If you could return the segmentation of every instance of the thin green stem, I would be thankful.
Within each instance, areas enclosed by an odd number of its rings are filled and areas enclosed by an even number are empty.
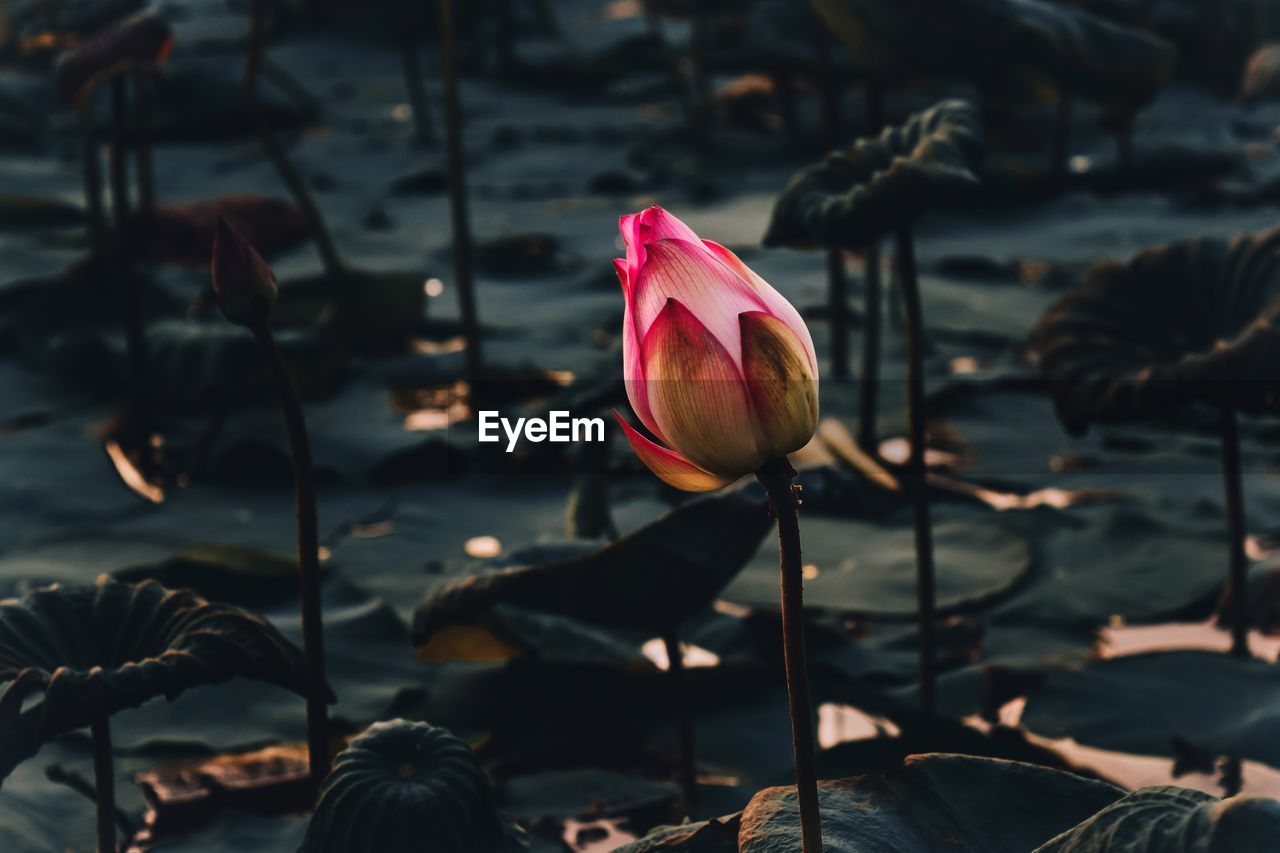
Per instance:
[[[249,31],[247,41],[244,87],[246,100],[250,114],[255,122],[263,149],[300,210],[315,241],[327,276],[344,299],[349,298],[346,271],[327,226],[305,182],[290,160],[261,107],[259,85],[263,70],[266,6],[267,0],[251,0]]]
[[[466,342],[466,370],[473,406],[481,390],[480,386],[483,358],[475,296],[472,263],[472,243],[465,172],[465,160],[462,137],[462,121],[456,53],[456,38],[452,0],[438,0],[444,97],[445,129],[448,164],[452,236],[456,282],[459,299],[463,335]]]
[[[803,853],[822,853],[823,848],[815,763],[815,741],[811,701],[808,682],[804,627],[802,558],[798,514],[798,502],[793,481],[795,471],[784,456],[763,465],[756,475],[766,490],[778,525],[780,556],[782,628],[785,670],[792,732]]]
[[[147,235],[154,219],[156,201],[154,179],[152,133],[152,89],[154,82],[153,72],[147,68],[132,72],[134,104],[134,132],[138,196],[137,233]]]
[[[925,454],[927,449],[924,409],[923,342],[923,319],[911,230],[905,226],[896,232],[896,265],[906,324],[908,355],[908,409],[910,453],[907,467],[908,491],[912,505],[917,563],[917,614],[919,638],[919,688],[921,709],[927,716],[936,712],[936,658],[935,641],[936,607],[935,574],[930,514],[927,491]]]
[[[103,715],[96,718],[91,725],[91,735],[95,783],[94,788],[96,803],[96,825],[98,853],[117,853],[116,815],[114,789],[114,772],[110,729],[108,716]]]
[[[313,465],[306,422],[297,393],[264,311],[264,318],[252,325],[252,331],[265,359],[277,393],[290,447],[294,478],[297,542],[304,652],[307,682],[306,700],[310,781],[316,794],[329,770],[330,754],[328,735],[328,691],[326,675],[318,557],[318,527]]]
[[[91,251],[94,257],[99,260],[105,257],[107,249],[107,230],[105,220],[101,168],[96,125],[90,108],[87,106],[78,112],[82,144],[82,162]]]
[[[1231,654],[1247,658],[1250,654],[1248,638],[1249,618],[1248,589],[1248,565],[1245,549],[1246,526],[1245,522],[1238,426],[1235,410],[1228,404],[1223,404],[1220,410],[1220,424],[1225,500],[1228,524],[1229,575],[1227,593],[1227,617],[1232,637]]]
[[[116,274],[120,277],[122,303],[126,333],[129,373],[135,396],[140,394],[145,368],[145,336],[142,317],[141,292],[135,266],[134,233],[130,204],[128,182],[128,131],[127,126],[128,104],[127,77],[119,73],[110,81],[111,141],[110,173],[116,248],[115,257]]]
[[[418,22],[409,0],[396,0],[396,15],[403,74],[415,129],[415,141],[421,145],[432,144],[436,138],[436,131],[424,85]]]
[[[830,335],[830,355],[833,378],[842,379],[849,377],[847,287],[843,251],[837,248],[830,248],[826,255],[828,286],[828,308]],[[821,143],[824,154],[839,146],[840,124],[840,103],[832,69],[831,39],[825,24],[815,16],[813,28],[821,130]]]
[[[873,455],[878,452],[878,404],[882,321],[881,248],[878,240],[872,240],[864,250],[864,302],[862,336],[862,356],[860,370],[858,444],[866,452]],[[866,134],[871,135],[879,132],[883,124],[883,86],[872,80],[865,85],[865,106]]]
[[[679,778],[683,796],[686,815],[691,816],[696,799],[697,787],[697,771],[693,717],[686,681],[683,653],[677,633],[674,629],[663,634],[662,638],[668,659],[668,670],[672,695],[679,724],[680,769]]]

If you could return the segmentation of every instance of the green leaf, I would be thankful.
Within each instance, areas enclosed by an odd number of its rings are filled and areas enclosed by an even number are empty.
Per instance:
[[[821,163],[807,167],[793,177],[776,202],[764,241],[765,246],[826,247],[860,248],[885,233],[908,224],[932,208],[972,194],[980,182],[974,170],[986,156],[978,111],[965,100],[947,100],[909,118],[904,125],[885,129],[878,137],[856,141],[847,151],[829,154]]]
[[[1207,652],[1162,652],[1122,657],[1098,662],[1081,670],[1049,673],[1041,687],[1030,695],[1021,720],[1025,726],[1039,735],[1053,738],[1070,737],[1086,745],[1119,752],[1173,756],[1179,743],[1191,744],[1201,752],[1256,760],[1280,767],[1280,669],[1259,660],[1248,660]]]
[[[171,701],[192,687],[220,683],[239,676],[271,683],[303,695],[305,682],[301,651],[261,617],[230,605],[210,603],[189,591],[171,591],[155,583],[124,584],[103,576],[93,585],[48,588],[0,605],[0,682],[11,682],[0,697],[0,780],[54,736],[86,726],[98,718],[163,696]]]
[[[1148,100],[1172,73],[1177,53],[1172,44],[1135,28],[1116,23],[1082,9],[1035,0],[916,0],[908,4],[894,0],[809,0],[813,7],[839,37],[881,76],[950,76],[990,72],[1012,77],[1019,70],[1043,77],[1060,90],[1117,109],[1132,109]]]
[[[1274,849],[1280,842],[1280,803],[1268,798],[1242,797],[1223,800],[1202,792],[1174,787],[1148,787],[1135,791],[1037,849],[1034,853],[1210,853],[1246,853]]]
[[[647,526],[591,554],[539,565],[517,566],[451,580],[432,590],[414,612],[412,635],[416,645],[422,646],[443,628],[479,624],[500,604],[549,613],[616,628],[659,632],[679,625],[713,600],[755,552],[771,522],[763,503],[736,492],[688,503]]]
[[[1084,285],[1063,296],[1044,315],[1031,337],[1031,346],[1055,396],[1059,416],[1069,431],[1082,434],[1091,424],[1160,416],[1196,401],[1227,404],[1249,412],[1268,412],[1280,409],[1280,277],[1275,270],[1280,251],[1280,229],[1230,240],[1200,237],[1148,249],[1127,262],[1103,261],[1093,267]]]

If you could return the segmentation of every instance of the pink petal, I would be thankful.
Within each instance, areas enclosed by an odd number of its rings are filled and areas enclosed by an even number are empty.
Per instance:
[[[638,278],[632,278],[634,319],[638,335],[643,340],[670,299],[676,299],[705,326],[726,351],[734,364],[740,367],[741,340],[737,315],[745,311],[769,311],[768,307],[756,294],[756,287],[746,278],[720,261],[700,243],[674,239],[666,239],[647,246],[647,259],[640,270]]]
[[[732,252],[720,244],[704,239],[703,244],[711,253],[746,280],[767,312],[776,317],[792,329],[805,349],[815,376],[817,375],[817,358],[811,335],[799,313],[790,302],[745,264]]]
[[[624,313],[622,334],[623,342],[623,374],[625,389],[633,410],[648,430],[663,441],[667,441],[652,413],[646,388],[642,349],[636,324],[626,268],[624,262],[615,259],[614,264],[624,289]]]
[[[696,466],[678,454],[649,440],[628,424],[615,409],[614,414],[633,450],[644,465],[664,482],[673,487],[687,492],[709,492],[734,482],[732,478],[721,478]]]
[[[655,204],[642,212],[622,216],[618,222],[626,250],[626,265],[629,281],[633,286],[647,256],[647,246],[663,239],[679,239],[698,244],[699,239],[694,231],[677,218]]]
[[[744,379],[729,352],[686,306],[672,297],[654,322],[642,344],[646,388],[652,412],[670,446],[699,467],[723,477],[738,477],[755,470],[765,461],[757,447],[752,412]]]

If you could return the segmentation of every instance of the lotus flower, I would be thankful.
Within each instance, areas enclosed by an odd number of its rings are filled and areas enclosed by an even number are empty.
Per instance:
[[[808,443],[817,424],[817,361],[811,337],[797,310],[729,250],[713,242],[702,240],[685,224],[658,206],[620,219],[627,258],[614,261],[625,299],[623,340],[625,389],[637,417],[662,444],[649,440],[617,416],[632,447],[643,463],[667,484],[684,491],[701,492],[715,490]]]

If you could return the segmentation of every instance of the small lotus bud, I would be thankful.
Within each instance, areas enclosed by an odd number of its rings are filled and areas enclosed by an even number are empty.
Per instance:
[[[278,294],[276,279],[270,268],[253,246],[223,219],[218,218],[213,244],[211,271],[213,288],[220,310],[228,320],[239,325],[252,326],[268,319]]]
[[[64,103],[74,108],[82,107],[90,94],[106,79],[134,68],[155,68],[164,64],[173,48],[174,39],[172,27],[154,11],[143,11],[102,30],[62,56],[58,61],[55,73],[55,86]]]

